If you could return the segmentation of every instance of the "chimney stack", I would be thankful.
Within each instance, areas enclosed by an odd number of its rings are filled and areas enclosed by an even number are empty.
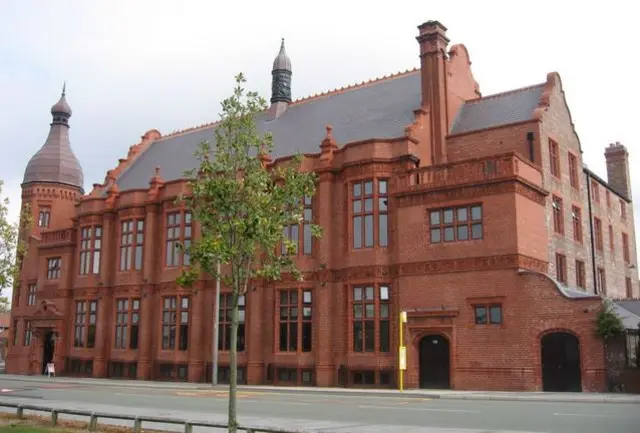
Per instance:
[[[446,87],[447,74],[446,67],[447,57],[446,53],[449,40],[446,36],[446,27],[437,21],[428,21],[418,26],[419,33],[417,37],[420,47],[422,108],[429,113],[430,118],[431,148],[431,164],[446,163],[446,147],[445,138],[448,132],[448,113]]]
[[[629,155],[625,146],[618,142],[612,143],[605,150],[605,157],[607,169],[607,179],[610,186],[621,194],[625,195],[628,199],[632,199],[631,184],[629,170]]]

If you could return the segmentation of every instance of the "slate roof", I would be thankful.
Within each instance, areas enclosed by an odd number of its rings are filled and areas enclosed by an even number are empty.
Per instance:
[[[450,134],[458,134],[529,120],[533,119],[533,113],[539,102],[543,92],[545,83],[538,85],[472,100],[466,101],[459,111],[451,127]]]
[[[414,121],[413,111],[420,107],[421,99],[420,69],[365,84],[292,103],[282,115],[275,120],[269,120],[267,112],[258,118],[258,128],[260,132],[271,131],[274,141],[273,158],[302,153],[318,153],[320,143],[325,137],[325,126],[330,123],[333,127],[333,135],[339,145],[372,138],[393,138],[403,136],[405,127]],[[151,144],[116,180],[119,190],[146,189],[157,167],[161,167],[161,176],[166,181],[180,179],[185,171],[197,167],[197,162],[193,155],[199,143],[208,139],[215,146],[214,125],[163,137]],[[544,83],[534,86],[468,101],[460,109],[451,127],[451,134],[473,131],[532,119],[544,88]]]
[[[615,311],[622,320],[624,325],[626,329],[638,329],[640,326],[640,300],[615,300],[613,304]]]
[[[414,121],[413,110],[419,108],[421,103],[420,80],[420,69],[351,89],[296,102],[290,105],[282,116],[270,122],[266,114],[258,119],[258,128],[261,132],[270,131],[273,135],[274,145],[273,158],[302,153],[318,153],[320,144],[325,137],[327,123],[333,126],[333,136],[339,145],[372,138],[393,138],[403,136],[405,127]],[[116,181],[120,190],[147,188],[156,166],[161,167],[161,175],[164,181],[179,179],[186,170],[197,167],[197,161],[193,155],[200,141],[209,140],[213,146],[215,138],[213,132],[214,126],[158,139],[124,171]]]

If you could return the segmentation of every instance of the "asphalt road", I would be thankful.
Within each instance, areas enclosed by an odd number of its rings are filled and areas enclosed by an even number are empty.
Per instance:
[[[638,433],[640,429],[640,405],[615,403],[570,403],[446,400],[397,397],[293,394],[289,393],[241,391],[238,396],[238,410],[240,423],[311,429],[340,432],[406,432],[419,433],[440,432],[487,433],[491,432],[624,433]],[[4,379],[0,377],[0,402],[16,403],[143,415],[166,416],[214,421],[226,421],[227,393],[219,390],[165,389],[138,387],[121,387],[56,383],[55,378],[34,382]]]

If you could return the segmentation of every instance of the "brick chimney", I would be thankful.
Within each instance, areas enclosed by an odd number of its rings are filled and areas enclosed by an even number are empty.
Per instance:
[[[605,149],[605,156],[607,171],[608,182],[611,187],[625,196],[630,199],[632,199],[631,185],[630,178],[628,156],[629,156],[625,146],[618,142],[612,143]]]
[[[437,21],[428,21],[418,26],[419,33],[417,37],[420,47],[422,108],[428,112],[430,117],[430,130],[431,164],[443,163],[447,160],[445,138],[448,131],[448,118],[446,84],[447,77],[446,64],[446,53],[449,40],[446,36],[446,27]]]

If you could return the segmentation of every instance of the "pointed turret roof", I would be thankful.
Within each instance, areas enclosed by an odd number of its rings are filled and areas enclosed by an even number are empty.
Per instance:
[[[274,61],[272,70],[274,71],[279,70],[283,70],[292,71],[291,63],[290,59],[287,54],[285,49],[284,38],[282,38],[280,50],[277,56]]]
[[[55,183],[64,184],[76,187],[83,191],[83,185],[84,181],[82,168],[71,148],[69,140],[69,121],[72,111],[66,100],[66,83],[60,99],[51,109],[53,120],[50,126],[49,134],[44,144],[29,161],[25,170],[23,184],[36,183]]]

